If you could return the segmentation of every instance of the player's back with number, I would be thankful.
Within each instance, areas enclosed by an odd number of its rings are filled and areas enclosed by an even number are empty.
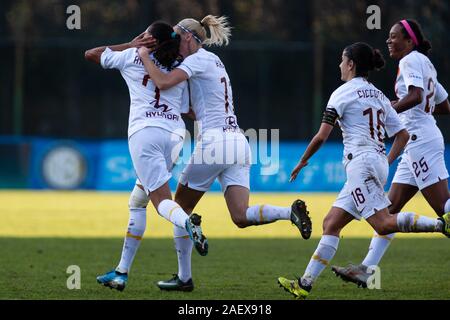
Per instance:
[[[356,77],[339,87],[331,96],[326,109],[335,109],[339,119],[339,124],[342,131],[344,146],[344,154],[346,157],[351,153],[353,157],[364,152],[371,151],[384,152],[384,140],[386,135],[390,136],[398,132],[402,126],[398,117],[385,95],[372,84],[362,77]]]
[[[189,56],[177,67],[188,73],[191,96],[191,103],[197,119],[201,124],[203,133],[207,130],[221,128],[224,130],[237,129],[237,122],[234,114],[233,97],[230,80],[223,63],[217,55],[202,48],[200,48],[196,53]]]
[[[171,132],[178,132],[177,129],[184,129],[184,123],[181,117],[181,112],[187,112],[188,102],[188,98],[187,83],[184,81],[167,90],[159,90],[151,80],[146,71],[140,58],[136,48],[131,48],[120,52],[111,50],[107,48],[101,57],[101,63],[104,68],[111,69],[118,69],[126,82],[129,89],[130,99],[129,132],[129,136],[146,126],[151,126],[160,127]],[[151,58],[164,74],[170,72],[159,63],[152,54]]]

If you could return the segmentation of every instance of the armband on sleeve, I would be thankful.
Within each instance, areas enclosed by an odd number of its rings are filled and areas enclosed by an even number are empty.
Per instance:
[[[322,123],[326,123],[330,125],[334,126],[338,117],[339,117],[335,109],[326,109],[323,114]]]

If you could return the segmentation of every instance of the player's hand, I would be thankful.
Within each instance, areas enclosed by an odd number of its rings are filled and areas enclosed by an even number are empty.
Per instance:
[[[189,111],[186,113],[181,114],[184,115],[192,120],[196,121],[194,120],[196,120],[196,116],[192,108],[189,108]]]
[[[300,160],[296,166],[291,173],[290,179],[289,182],[290,182],[294,181],[301,170],[302,169],[309,164],[307,163],[309,162]]]
[[[145,31],[139,35],[130,42],[130,46],[139,48],[140,47],[144,47],[148,48],[152,51],[156,46],[157,44],[157,40],[152,37],[147,31]]]
[[[393,106],[398,102],[398,101],[399,100],[394,100],[390,102],[392,107]]]

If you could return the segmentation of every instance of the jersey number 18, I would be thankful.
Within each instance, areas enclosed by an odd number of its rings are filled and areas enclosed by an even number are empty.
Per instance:
[[[384,115],[384,111],[382,109],[378,109],[376,113],[376,117],[377,123],[376,127],[377,133],[377,137],[380,142],[383,142],[384,138],[384,129],[385,125],[383,121],[382,120],[381,116]],[[364,109],[363,114],[364,116],[368,115],[369,117],[369,124],[370,134],[373,140],[374,139],[375,139],[374,116],[374,112],[372,108],[369,108],[365,110]],[[383,131],[380,129],[383,128]]]

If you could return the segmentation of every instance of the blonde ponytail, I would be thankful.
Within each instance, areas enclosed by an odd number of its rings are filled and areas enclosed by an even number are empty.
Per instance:
[[[210,37],[205,40],[204,44],[208,46],[215,45],[220,46],[225,45],[225,46],[229,44],[229,39],[231,36],[231,27],[229,26],[227,17],[224,16],[218,17],[212,15],[208,15],[202,19],[200,24],[209,29]]]
[[[229,45],[229,39],[231,36],[231,27],[229,26],[227,17],[224,16],[218,17],[212,15],[208,15],[201,20],[201,22],[191,18],[184,19],[177,24],[184,32],[188,32],[192,34],[194,38],[198,42],[207,46],[217,45],[218,46]],[[207,28],[209,32],[209,38],[207,35]]]

